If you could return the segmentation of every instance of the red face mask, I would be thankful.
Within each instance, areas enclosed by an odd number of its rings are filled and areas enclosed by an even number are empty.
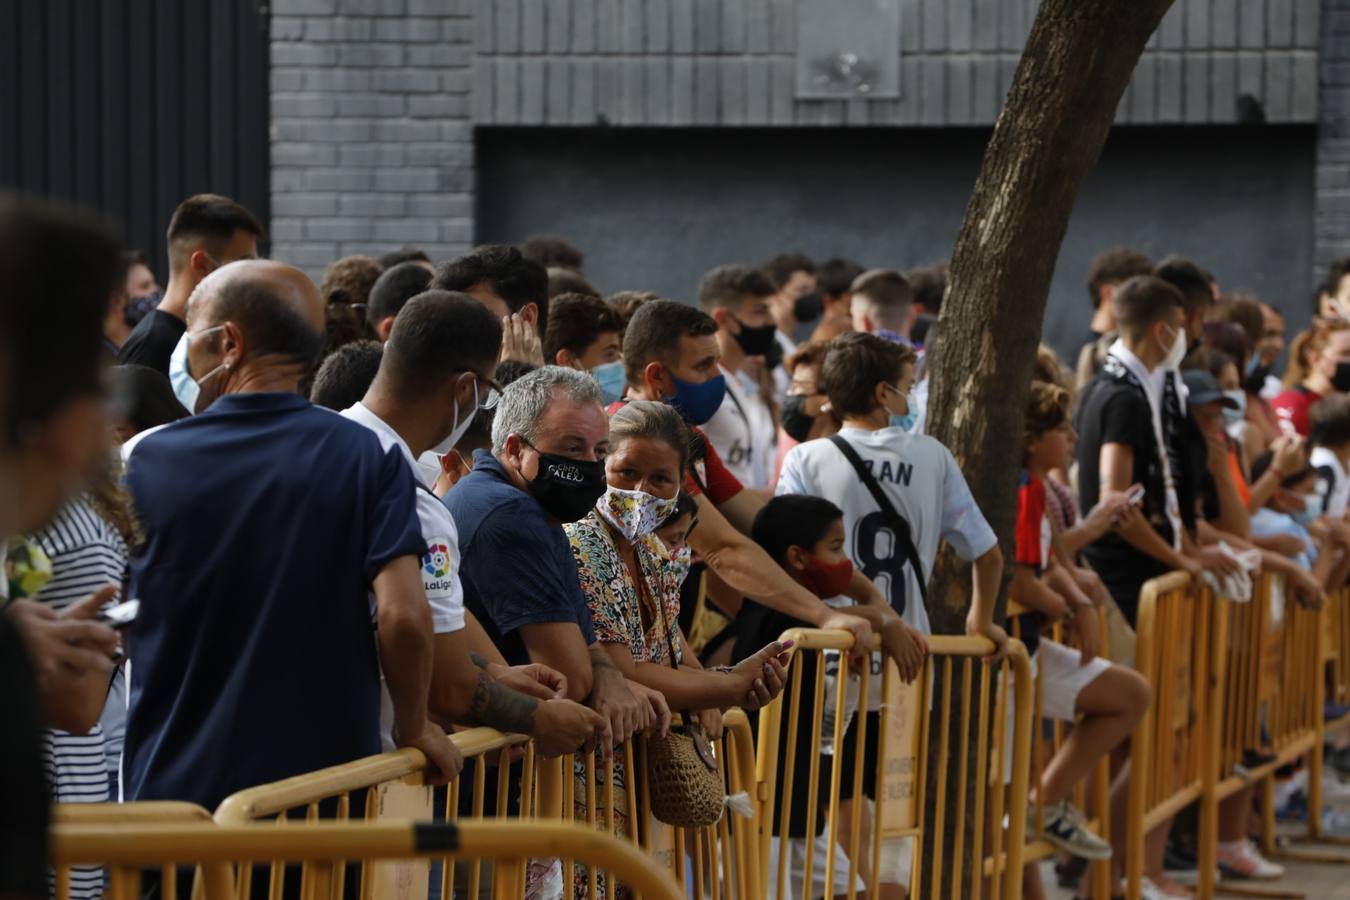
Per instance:
[[[802,574],[804,585],[819,597],[825,599],[841,595],[849,586],[853,572],[853,565],[850,559],[846,558],[835,564],[827,564],[811,556]]]

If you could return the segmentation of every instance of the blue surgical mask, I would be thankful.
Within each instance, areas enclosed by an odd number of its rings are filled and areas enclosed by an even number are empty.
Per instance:
[[[908,432],[913,430],[916,420],[914,412],[915,405],[909,393],[902,394],[899,390],[891,386],[891,392],[903,397],[905,402],[906,412],[902,414],[891,412],[889,420],[889,427],[895,427],[900,428]]]
[[[891,414],[889,422],[890,427],[897,427],[907,432],[913,432],[917,419],[915,415],[911,413],[907,413],[903,415],[899,415]]]
[[[688,424],[696,426],[703,425],[714,416],[725,398],[726,388],[725,377],[720,374],[707,381],[696,383],[683,381],[671,374],[671,379],[675,385],[676,390],[674,395],[665,401],[677,409]]]
[[[223,363],[199,379],[194,379],[188,368],[188,347],[192,338],[222,330],[225,326],[216,326],[194,333],[185,332],[172,352],[169,363],[169,377],[175,396],[190,414],[195,414],[201,383],[214,376],[224,367]]]
[[[590,373],[600,387],[604,404],[607,406],[621,399],[626,391],[626,375],[624,362],[620,360],[601,364],[591,369]]]
[[[1242,421],[1245,415],[1247,396],[1244,390],[1237,389],[1233,390],[1224,390],[1224,395],[1238,404],[1237,409],[1232,409],[1226,406],[1222,407],[1225,420],[1230,424]]]
[[[1306,528],[1321,515],[1322,507],[1322,497],[1315,495],[1307,495],[1303,497],[1305,505],[1303,509],[1293,513],[1292,518],[1300,525]]]

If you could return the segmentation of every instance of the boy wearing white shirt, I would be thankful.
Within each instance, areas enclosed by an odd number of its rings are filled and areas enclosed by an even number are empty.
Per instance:
[[[726,395],[716,414],[702,428],[730,471],[746,486],[763,492],[769,489],[777,441],[777,422],[770,403],[765,361],[775,343],[776,327],[770,311],[770,299],[778,293],[773,284],[761,271],[747,265],[726,265],[707,272],[699,286],[700,307],[716,321],[721,370],[727,385]]]
[[[908,414],[906,399],[913,382],[915,354],[911,348],[871,335],[854,332],[833,339],[822,369],[822,382],[834,411],[844,422],[839,436],[851,446],[891,504],[907,523],[922,571],[915,572],[898,535],[846,456],[829,438],[810,441],[792,449],[785,461],[776,492],[826,496],[841,506],[845,515],[846,551],[858,569],[886,592],[892,605],[907,623],[924,633],[932,633],[922,595],[941,540],[951,543],[963,559],[974,562],[972,603],[966,633],[988,636],[1002,649],[1007,637],[992,621],[992,608],[1002,570],[1002,559],[994,533],[977,506],[951,452],[932,437],[904,432],[896,423]]]
[[[777,494],[805,494],[829,498],[843,510],[844,551],[858,571],[873,581],[906,623],[922,633],[931,633],[924,594],[941,539],[951,543],[961,558],[973,562],[972,606],[967,618],[967,633],[991,638],[1000,656],[1007,643],[1006,633],[991,620],[1004,562],[994,533],[979,510],[952,455],[932,437],[908,433],[898,423],[908,415],[907,398],[913,383],[916,354],[911,347],[870,334],[850,331],[831,340],[822,368],[821,383],[842,428],[836,435],[802,443],[787,453],[776,489]],[[905,849],[888,845],[882,855],[881,882],[888,885],[904,884]],[[852,763],[857,721],[848,724],[841,753],[843,800],[852,803]],[[879,733],[879,695],[873,695],[866,734],[870,745]],[[863,794],[875,798],[876,785],[864,774]],[[855,466],[854,458],[874,483],[869,487]],[[874,655],[872,669],[880,672],[879,659]],[[841,821],[851,820],[841,804]]]

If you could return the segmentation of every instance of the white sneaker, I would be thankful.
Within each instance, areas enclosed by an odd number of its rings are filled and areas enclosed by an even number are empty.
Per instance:
[[[1275,880],[1283,877],[1285,873],[1284,867],[1265,859],[1251,840],[1243,840],[1229,844],[1218,844],[1218,863],[1220,871],[1225,877],[1244,880]]]
[[[1169,892],[1154,883],[1145,875],[1141,881],[1141,900],[1195,900],[1190,894],[1178,894]]]
[[[1044,807],[1044,825],[1042,836],[1054,846],[1076,857],[1091,860],[1104,860],[1112,857],[1111,845],[1086,827],[1084,817],[1065,800],[1058,804]],[[1035,806],[1028,808],[1028,829],[1034,829]]]

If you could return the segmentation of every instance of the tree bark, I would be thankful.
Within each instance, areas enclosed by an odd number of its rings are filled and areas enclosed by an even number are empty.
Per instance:
[[[998,534],[1006,561],[1011,559],[1017,476],[1021,463],[1024,409],[1051,278],[1078,189],[1096,162],[1137,61],[1172,0],[1043,0],[989,143],[952,257],[949,286],[933,348],[927,431],[950,448],[967,479],[978,504]],[[970,597],[969,566],[958,566],[949,549],[940,556],[931,580],[929,613],[936,633],[961,633]],[[945,860],[931,860],[932,841],[927,841],[925,886],[938,865],[950,886],[950,856],[958,836],[970,848],[974,797],[947,797]],[[951,834],[958,805],[966,806],[966,835]],[[935,752],[940,735],[935,710],[929,752]],[[968,864],[961,895],[969,891],[973,866]],[[995,619],[1001,620],[1006,603],[1001,592]],[[952,715],[953,729],[958,728],[959,706]],[[975,742],[971,742],[971,766],[974,772]],[[949,747],[961,746],[955,733]]]

